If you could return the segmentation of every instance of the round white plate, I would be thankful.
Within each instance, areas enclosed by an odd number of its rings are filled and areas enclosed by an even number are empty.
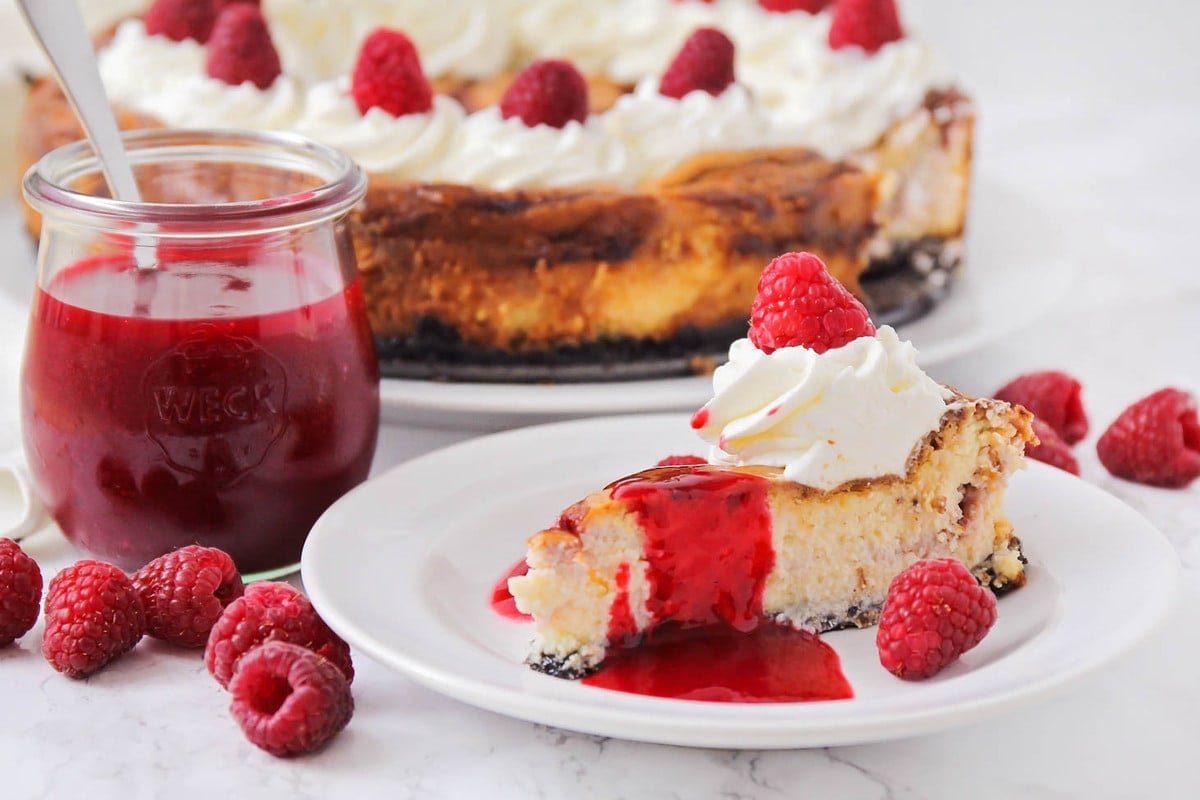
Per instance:
[[[899,333],[917,346],[923,368],[962,354],[1028,324],[1049,309],[1070,285],[1077,265],[1051,216],[1026,194],[985,175],[973,193],[965,270],[947,298],[925,317],[899,327]],[[428,426],[494,430],[553,419],[634,412],[695,410],[709,398],[712,380],[703,376],[640,381],[555,385],[456,383],[384,378],[380,387],[384,418],[390,422]]]
[[[920,683],[899,681],[878,666],[873,630],[833,632],[822,637],[836,650],[856,696],[851,700],[793,704],[725,704],[655,698],[615,692],[535,673],[522,663],[532,624],[500,617],[488,604],[493,585],[524,553],[524,539],[553,521],[561,509],[621,475],[649,466],[665,455],[698,451],[685,416],[670,414],[578,420],[511,431],[469,441],[410,461],[349,493],[317,522],[303,551],[301,571],[306,590],[324,619],[359,651],[437,691],[479,707],[526,720],[594,734],[679,745],[750,748],[826,746],[898,738],[974,722],[1040,696],[1132,646],[1164,615],[1178,589],[1179,560],[1163,536],[1138,514],[1108,494],[1065,473],[1035,462],[1014,480],[1005,506],[1031,561],[1027,586],[1000,600],[998,622],[984,642],[935,678]]]

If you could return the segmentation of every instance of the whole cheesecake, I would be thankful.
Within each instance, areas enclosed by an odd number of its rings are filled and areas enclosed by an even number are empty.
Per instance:
[[[582,8],[565,0],[312,2],[308,0],[264,0],[261,7],[283,70],[269,87],[226,84],[206,74],[204,44],[150,33],[140,19],[127,20],[101,38],[101,71],[123,126],[238,127],[293,130],[345,149],[369,171],[371,189],[350,223],[373,330],[385,375],[474,380],[595,380],[708,372],[745,328],[762,263],[778,253],[802,249],[822,256],[833,275],[865,301],[881,324],[912,318],[937,303],[960,264],[970,178],[973,110],[969,99],[944,76],[922,43],[905,35],[874,48],[831,46],[835,10],[772,12],[750,0],[614,2]],[[394,117],[379,109],[360,112],[351,96],[351,73],[363,37],[382,26],[409,34],[437,94],[428,112]],[[496,104],[522,66],[543,58],[569,58],[587,77],[590,116],[557,129],[502,117]],[[715,96],[699,90],[677,99],[659,94],[659,79],[693,31],[708,27],[723,31],[736,46],[736,83]],[[50,80],[32,83],[21,125],[21,160],[26,166],[54,147],[80,135],[64,99]]]

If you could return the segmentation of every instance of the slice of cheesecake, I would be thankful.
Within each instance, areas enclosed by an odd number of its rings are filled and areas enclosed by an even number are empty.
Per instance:
[[[1024,558],[1002,507],[1008,477],[1023,463],[1024,444],[1033,441],[1030,413],[1018,406],[954,396],[939,425],[914,448],[905,475],[850,482],[826,492],[784,479],[780,468],[696,466],[653,468],[618,480],[567,509],[554,527],[535,534],[528,542],[528,573],[508,581],[518,609],[533,616],[536,631],[527,661],[535,669],[563,677],[582,677],[602,665],[608,647],[633,645],[661,622],[695,625],[722,623],[749,630],[765,617],[815,632],[875,624],[891,578],[917,560],[950,556],[960,560],[997,593],[1024,584]]]

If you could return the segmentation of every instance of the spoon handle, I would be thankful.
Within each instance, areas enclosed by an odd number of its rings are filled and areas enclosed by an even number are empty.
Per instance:
[[[97,153],[104,176],[115,199],[130,202],[140,202],[140,195],[133,172],[123,147],[119,131],[100,77],[91,40],[80,12],[74,0],[17,0],[17,4],[50,63],[68,100],[74,109]]]

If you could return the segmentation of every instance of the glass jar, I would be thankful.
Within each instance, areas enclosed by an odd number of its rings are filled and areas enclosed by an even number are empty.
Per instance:
[[[335,150],[292,135],[255,132],[154,130],[126,134],[125,143],[144,200],[136,204],[109,199],[92,148],[82,141],[47,154],[24,176],[24,196],[41,217],[38,275],[21,378],[23,440],[35,491],[70,540],[94,555],[131,570],[178,546],[195,543],[227,550],[245,576],[264,577],[294,570],[309,528],[331,503],[366,477],[373,457],[379,425],[379,375],[346,217],[365,192],[365,175],[347,156]]]

